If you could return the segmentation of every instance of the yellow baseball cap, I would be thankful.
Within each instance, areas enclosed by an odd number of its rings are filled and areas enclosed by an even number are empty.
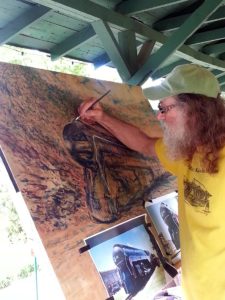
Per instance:
[[[144,95],[151,100],[159,100],[171,96],[175,96],[179,94],[186,93],[201,94],[210,97],[217,98],[218,94],[221,92],[218,80],[210,71],[203,67],[196,64],[184,64],[178,66],[173,69],[171,73],[167,75],[160,85],[150,87],[143,90]]]

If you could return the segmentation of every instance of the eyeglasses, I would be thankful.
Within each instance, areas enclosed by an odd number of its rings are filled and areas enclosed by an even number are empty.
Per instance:
[[[173,104],[166,106],[162,106],[162,105],[160,102],[158,105],[158,108],[161,114],[162,113],[163,114],[168,112],[175,107],[179,105],[177,104]]]

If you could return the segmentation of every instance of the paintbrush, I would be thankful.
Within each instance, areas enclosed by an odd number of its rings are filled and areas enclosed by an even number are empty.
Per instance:
[[[110,94],[108,93],[112,90],[108,90],[108,91],[94,101],[90,107],[87,109],[89,110],[93,108],[98,102],[108,94]],[[75,118],[75,121],[79,120],[81,116],[79,116]]]

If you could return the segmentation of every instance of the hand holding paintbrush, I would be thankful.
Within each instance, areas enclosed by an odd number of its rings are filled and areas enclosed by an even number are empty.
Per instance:
[[[96,104],[108,94],[110,94],[108,93],[112,90],[108,90],[108,91],[98,98],[92,103],[88,109],[89,110],[93,108]],[[79,116],[75,118],[75,121],[79,120],[81,117],[81,115],[79,115]]]

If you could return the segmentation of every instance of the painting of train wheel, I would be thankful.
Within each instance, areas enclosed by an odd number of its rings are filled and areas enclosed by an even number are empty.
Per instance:
[[[86,239],[85,242],[89,249],[89,253],[98,271],[101,280],[106,290],[108,297],[113,297],[114,300],[137,299],[144,300],[154,299],[154,295],[166,285],[165,273],[152,240],[145,226],[145,215],[141,215],[97,234]]]

